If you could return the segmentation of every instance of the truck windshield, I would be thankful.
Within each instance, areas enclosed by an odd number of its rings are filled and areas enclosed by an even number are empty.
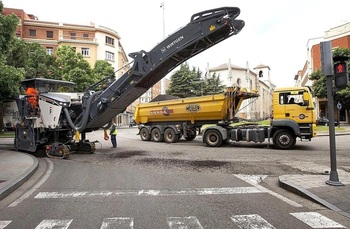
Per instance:
[[[280,93],[279,100],[279,104],[283,105],[284,104],[294,104],[301,105],[301,107],[304,103],[303,102],[303,91],[289,91],[291,92],[286,92]]]

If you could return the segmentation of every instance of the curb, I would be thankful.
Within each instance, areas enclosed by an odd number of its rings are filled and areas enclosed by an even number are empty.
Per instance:
[[[6,185],[2,188],[0,190],[0,200],[4,199],[6,197],[19,187],[29,179],[34,173],[37,170],[38,166],[38,159],[35,157],[29,154],[25,154],[32,158],[34,162],[32,166],[20,176],[12,180],[6,181]]]
[[[281,175],[283,176],[279,176],[278,182],[279,180],[279,186],[282,188],[297,194],[306,198],[310,200],[318,203],[324,206],[349,218],[350,218],[350,214],[346,212],[345,212],[334,205],[328,202],[314,194],[307,190],[303,188],[288,181],[286,177],[287,175]]]

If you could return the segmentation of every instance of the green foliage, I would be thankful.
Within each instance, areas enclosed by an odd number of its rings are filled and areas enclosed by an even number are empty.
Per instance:
[[[178,96],[182,98],[193,96],[195,95],[194,90],[193,84],[193,80],[198,76],[192,72],[194,71],[190,71],[188,63],[184,63],[180,65],[180,69],[174,73],[171,77],[171,81],[167,94],[175,96]]]
[[[220,79],[220,75],[217,76],[216,73],[215,73],[208,77],[206,75],[205,80],[204,93],[205,95],[210,94],[216,94],[224,91],[225,87],[226,86],[222,85],[222,81]]]
[[[19,93],[19,82],[24,79],[24,71],[21,69],[17,69],[14,67],[6,65],[2,63],[0,63],[0,77],[1,75],[0,82],[0,103],[1,103],[6,99],[14,99],[18,97]]]
[[[95,63],[94,68],[92,71],[92,75],[94,79],[99,80],[101,80],[105,78],[115,78],[114,69],[110,63],[108,61],[104,60],[97,60]]]
[[[89,64],[83,57],[80,53],[77,54],[73,48],[69,46],[62,46],[58,48],[56,53],[57,57],[52,69],[52,76],[54,79],[74,82],[76,83],[75,88],[76,91],[83,91],[92,83],[97,81],[91,75],[92,70]]]
[[[327,96],[326,79],[326,78],[320,70],[316,70],[318,71],[313,72],[309,77],[310,80],[314,80],[312,87],[314,96],[316,96],[320,98],[326,98]]]
[[[0,32],[1,30],[0,37],[0,55],[6,55],[10,48],[11,48],[12,44],[16,39],[15,37],[15,33],[19,20],[17,16],[13,14],[11,15],[6,16],[2,14],[3,10],[1,6],[0,17]],[[2,1],[1,4],[2,6]]]

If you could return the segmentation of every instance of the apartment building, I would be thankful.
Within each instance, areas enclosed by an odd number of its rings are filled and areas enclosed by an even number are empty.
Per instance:
[[[333,49],[338,48],[346,48],[350,49],[350,22],[344,24],[328,29],[330,30],[325,31],[324,36],[309,39],[306,46],[307,50],[307,59],[302,69],[298,71],[294,78],[296,86],[312,86],[312,81],[308,79],[311,74],[316,71],[321,69],[321,58],[320,43],[326,41],[331,41]],[[328,117],[328,106],[326,98],[316,98],[315,104],[316,102],[317,113],[318,117]],[[337,109],[335,109],[335,117],[339,117],[339,122],[349,123],[350,120],[348,111],[343,109],[339,111],[339,115]]]

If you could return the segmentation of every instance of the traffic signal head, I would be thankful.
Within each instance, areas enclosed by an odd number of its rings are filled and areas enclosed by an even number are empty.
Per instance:
[[[338,88],[344,88],[348,86],[349,78],[348,65],[347,61],[340,61],[334,64],[334,79],[335,87]]]

